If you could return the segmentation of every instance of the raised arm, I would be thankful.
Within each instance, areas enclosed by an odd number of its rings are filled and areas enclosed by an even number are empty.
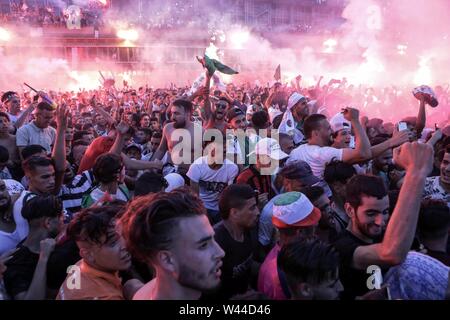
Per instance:
[[[433,156],[433,150],[431,146],[416,142],[405,144],[400,148],[394,150],[394,162],[405,169],[406,173],[396,206],[388,224],[383,241],[380,243],[367,246],[361,246],[355,249],[352,263],[354,268],[364,270],[370,265],[387,266],[392,266],[402,263],[411,247],[414,237],[418,218],[421,200],[426,178],[432,168]]]
[[[113,116],[110,115],[110,113],[106,112],[102,107],[95,102],[95,99],[94,102],[93,101],[92,106],[96,112],[100,114],[108,123],[109,124],[115,124],[116,122]]]
[[[404,131],[394,131],[393,137],[389,139],[384,142],[377,145],[371,147],[372,156],[373,158],[377,157],[383,153],[385,151],[389,149],[392,149],[401,145],[409,141],[412,134],[410,131],[406,130]]]
[[[21,127],[24,123],[25,121],[28,117],[34,110],[37,104],[37,102],[33,102],[26,108],[20,117],[19,117],[14,125],[17,129]]]
[[[347,148],[343,150],[343,162],[352,164],[364,161],[369,159],[372,157],[371,150],[370,142],[365,131],[362,126],[359,120],[359,110],[352,108],[346,108],[344,111],[344,116],[346,120],[350,121],[353,129],[354,129],[356,144],[355,149]]]
[[[166,124],[163,129],[162,135],[162,139],[153,157],[156,160],[161,160],[164,156],[168,149],[168,144],[166,136],[167,134],[167,127],[171,124]]]
[[[419,139],[423,130],[425,127],[426,121],[425,102],[425,98],[422,96],[420,100],[419,110],[415,126],[417,134],[417,138]]]
[[[63,182],[64,174],[66,166],[66,151],[65,136],[65,132],[67,128],[68,121],[69,111],[66,107],[66,105],[62,104],[57,108],[56,113],[56,118],[57,126],[55,143],[53,147],[52,156],[55,166],[55,185],[54,194],[58,194],[60,189]]]

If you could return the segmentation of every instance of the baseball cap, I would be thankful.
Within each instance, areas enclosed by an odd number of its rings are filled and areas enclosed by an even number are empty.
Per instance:
[[[314,207],[308,198],[303,194],[299,192],[289,192],[279,195],[275,200],[273,206],[273,210],[272,223],[278,228],[305,227],[317,225],[321,217],[321,213],[319,209]]]
[[[303,99],[306,101],[306,98],[302,95],[296,92],[295,92],[289,97],[288,102],[288,104],[287,109],[289,110],[300,101]]]
[[[165,192],[169,192],[179,187],[181,187],[185,185],[185,181],[183,177],[180,174],[176,173],[169,173],[163,178],[167,181],[168,185],[165,189]]]
[[[259,140],[255,147],[255,150],[249,154],[264,155],[266,155],[273,159],[277,160],[281,160],[287,158],[288,156],[287,154],[282,151],[280,146],[279,144],[275,139],[271,138],[264,138],[260,140]]]
[[[141,152],[142,152],[142,148],[139,144],[133,143],[129,145],[125,148],[125,151],[127,151],[132,148],[136,148],[137,149]]]
[[[230,121],[234,118],[240,115],[244,115],[244,113],[241,109],[237,107],[232,107],[226,114],[226,118],[228,123]]]
[[[330,124],[333,131],[333,132],[337,132],[341,130],[346,129],[351,130],[351,122],[345,119],[344,114],[340,112],[338,113],[330,119]]]
[[[313,175],[312,170],[309,164],[305,161],[297,160],[287,164],[279,171],[279,175],[287,179],[294,180],[300,180],[302,184],[304,184],[308,186],[312,186],[320,181],[320,179]]]

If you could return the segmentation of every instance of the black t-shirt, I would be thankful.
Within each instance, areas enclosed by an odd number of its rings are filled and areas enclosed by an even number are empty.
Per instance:
[[[369,245],[372,243],[367,243],[355,236],[347,230],[345,230],[339,234],[334,244],[334,246],[339,253],[341,261],[339,275],[344,288],[341,298],[343,300],[353,300],[356,296],[361,296],[368,292],[367,284],[367,280],[370,275],[364,270],[355,269],[351,267],[354,253],[357,247]]]
[[[67,239],[63,241],[56,244],[54,251],[51,254],[48,261],[47,266],[47,284],[49,288],[56,290],[60,288],[67,276],[67,270],[69,266],[74,265],[81,259],[78,248],[75,241],[70,239]]]
[[[225,252],[225,256],[223,260],[223,265],[221,269],[222,273],[221,278],[221,286],[217,294],[217,298],[224,299],[228,299],[232,296],[239,293],[243,293],[247,291],[251,278],[251,267],[253,260],[253,254],[257,246],[257,240],[256,233],[252,231],[245,232],[243,242],[239,242],[234,240],[229,233],[222,222],[220,222],[214,226],[215,234],[215,239]]]
[[[4,275],[4,282],[5,288],[8,294],[13,298],[19,293],[27,291],[32,281],[35,269],[37,265],[39,258],[39,254],[34,253],[30,251],[26,246],[20,245],[18,251],[14,253],[13,257],[6,263],[7,269]]]

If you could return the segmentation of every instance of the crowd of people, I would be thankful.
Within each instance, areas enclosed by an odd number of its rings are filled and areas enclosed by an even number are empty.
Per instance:
[[[415,97],[396,88],[366,89],[351,86],[343,80],[304,88],[299,76],[289,88],[277,82],[269,86],[257,86],[230,84],[222,88],[211,86],[211,72],[207,69],[202,84],[192,87],[152,89],[148,86],[118,90],[109,82],[97,90],[73,92],[17,92],[12,88],[1,93],[0,130],[0,299],[27,300],[131,299],[142,300],[201,299],[205,301],[235,299],[314,300],[349,299],[442,299],[450,299],[450,128],[448,107],[450,94],[445,86],[434,89],[440,105],[433,109],[425,95]],[[409,117],[394,118],[401,108]],[[378,117],[373,119],[363,115],[366,109]]]
[[[47,26],[62,27],[67,27],[68,22],[74,13],[68,7],[64,10],[61,8],[41,2],[42,3],[34,2],[29,3],[22,1],[10,1],[10,11],[6,13],[0,13],[0,24],[5,25],[9,25],[13,24],[18,26],[27,25],[34,27],[43,27]],[[85,27],[98,25],[102,24],[101,18],[103,11],[103,7],[97,2],[93,1],[84,6],[79,8],[79,13],[80,27]]]

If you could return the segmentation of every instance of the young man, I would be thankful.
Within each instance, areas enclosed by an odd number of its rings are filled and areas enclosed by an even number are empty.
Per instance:
[[[0,145],[8,149],[9,154],[10,158],[14,165],[19,165],[20,161],[19,154],[16,142],[16,137],[10,134],[9,132],[11,124],[8,116],[5,112],[0,112]]]
[[[232,135],[227,135],[227,153],[228,157],[232,157],[233,162],[239,165],[240,171],[242,171],[244,167],[248,167],[249,163],[250,143],[248,138],[244,131],[247,127],[247,123],[245,119],[245,114],[239,107],[233,107],[228,110],[226,114],[226,118],[228,129],[232,129]]]
[[[277,243],[269,253],[260,268],[258,279],[258,290],[270,298],[277,300],[286,300],[290,295],[287,289],[285,281],[278,272],[277,264],[277,257],[279,252],[282,247],[297,238],[306,239],[310,239],[316,236],[315,230],[321,217],[320,210],[314,207],[307,197],[299,192],[287,192],[277,197],[274,203],[272,221],[279,233],[279,239]]]
[[[339,161],[333,161],[325,166],[324,179],[330,187],[332,191],[331,202],[332,200],[331,206],[335,214],[334,218],[336,234],[340,233],[347,228],[349,222],[349,218],[345,210],[346,189],[348,180],[357,174],[356,170],[353,165]]]
[[[417,230],[417,235],[420,242],[426,249],[426,254],[440,261],[450,267],[450,255],[447,251],[448,238],[450,227],[450,209],[445,201],[441,200],[427,199],[422,201]]]
[[[128,206],[127,210],[121,219],[121,224],[128,248],[132,255],[155,269],[156,277],[137,292],[133,299],[138,300],[190,300],[199,299],[202,293],[216,289],[220,283],[222,260],[224,252],[214,239],[214,231],[207,218],[205,209],[200,200],[186,189],[180,189],[167,193],[157,193],[137,198]]]
[[[162,139],[162,133],[158,131],[154,131],[152,135],[150,141],[145,145],[143,153],[144,155],[141,160],[151,161],[154,159],[154,155],[160,144]],[[165,155],[162,160],[164,163],[167,157],[167,156]]]
[[[331,203],[329,199],[326,195],[322,187],[318,186],[312,186],[310,187],[305,187],[301,189],[301,192],[306,195],[313,205],[321,211],[321,218],[316,232],[319,239],[325,243],[329,243],[334,242],[337,236],[335,225],[335,218],[336,214],[331,207]]]
[[[226,187],[220,196],[219,207],[222,221],[214,226],[216,241],[225,252],[221,278],[222,284],[216,296],[222,299],[229,299],[232,295],[245,293],[249,288],[251,277],[252,264],[254,264],[254,254],[257,248],[257,241],[255,229],[258,221],[259,211],[256,200],[256,195],[253,189],[249,185],[236,184]]]
[[[195,193],[199,195],[207,210],[209,219],[213,225],[221,220],[219,212],[219,199],[220,195],[227,186],[233,183],[239,172],[238,166],[226,158],[226,153],[225,146],[222,140],[210,142],[206,147],[206,151],[207,155],[196,159],[189,169],[187,175],[191,182],[190,184]]]
[[[307,98],[296,92],[294,92],[289,98],[287,108],[279,127],[279,133],[285,133],[293,136],[294,145],[298,145],[304,142],[305,137],[306,133],[304,133],[304,124],[305,120],[309,114]]]
[[[264,207],[259,220],[258,233],[258,240],[263,249],[266,254],[272,249],[276,241],[275,232],[275,228],[272,222],[273,209],[274,201],[286,192],[291,192],[295,191],[300,192],[301,189],[306,186],[312,186],[318,183],[320,180],[312,174],[311,168],[306,162],[300,161],[295,161],[283,167],[278,174],[282,179],[282,193],[271,199]]]
[[[4,276],[5,286],[9,295],[16,300],[43,300],[50,296],[50,292],[47,291],[47,264],[49,257],[55,246],[55,237],[61,232],[63,224],[62,204],[60,200],[54,196],[43,196],[37,195],[25,203],[22,214],[29,224],[29,234],[23,243],[19,246],[19,250],[15,252],[12,258],[7,264],[8,268]]]
[[[179,173],[184,174],[188,171],[189,167],[197,157],[196,153],[201,154],[201,148],[196,148],[195,136],[195,132],[199,133],[203,132],[201,127],[196,128],[197,125],[191,121],[193,106],[190,101],[178,99],[174,101],[171,107],[171,122],[165,125],[162,132],[163,137],[159,146],[155,153],[154,159],[161,160],[166,152],[167,150],[169,152],[172,163],[178,165]],[[180,142],[180,135],[187,136]],[[180,151],[180,146],[183,146],[181,153]],[[185,154],[187,151],[188,155]]]
[[[440,176],[430,177],[426,179],[425,187],[423,197],[428,198],[437,199],[446,201],[448,206],[450,207],[450,145],[446,145],[445,152],[440,165]]]
[[[70,274],[59,290],[57,300],[124,300],[124,295],[122,283],[120,278],[117,272],[129,269],[131,265],[131,257],[126,248],[124,239],[117,229],[116,224],[117,207],[107,206],[99,208],[90,208],[82,211],[72,220],[67,230],[67,235],[76,241],[82,259],[75,265],[80,271],[79,288],[70,288],[72,274]]]
[[[351,300],[368,292],[367,283],[367,267],[374,265],[378,266],[382,270],[402,263],[411,247],[413,241],[419,213],[421,196],[427,175],[431,172],[433,155],[433,150],[431,146],[414,142],[405,144],[393,154],[395,163],[406,170],[406,176],[396,205],[388,224],[389,214],[389,201],[387,192],[382,181],[378,177],[363,175],[358,175],[352,178],[347,184],[345,209],[350,219],[349,227],[338,238],[334,245],[340,254],[341,260],[340,276],[345,288],[343,297]],[[382,236],[387,223],[386,232]]]
[[[314,114],[306,118],[304,125],[304,132],[308,143],[300,146],[293,150],[288,161],[300,160],[305,161],[310,165],[315,176],[323,180],[323,175],[326,165],[333,160],[341,161],[352,164],[367,160],[371,158],[370,142],[359,120],[359,111],[351,108],[347,108],[344,113],[345,119],[351,122],[356,135],[356,145],[355,149],[347,148],[341,149],[337,149],[330,146],[332,142],[332,132],[331,127],[325,116],[320,114]],[[325,183],[321,186],[326,189],[328,196],[332,195]]]
[[[280,271],[284,273],[289,291],[293,300],[335,300],[339,299],[339,295],[343,288],[342,284],[339,279],[339,256],[337,252],[331,245],[323,243],[318,240],[308,241],[301,239],[297,239],[282,247],[278,256],[278,263]]]
[[[94,164],[93,173],[98,185],[96,185],[92,188],[84,195],[82,203],[82,208],[87,208],[94,205],[100,205],[106,202],[110,202],[114,200],[119,200],[127,202],[131,198],[127,188],[123,183],[124,172],[123,171],[123,164],[120,156],[110,153],[99,156]]]
[[[52,149],[52,145],[55,143],[56,135],[56,130],[49,125],[53,120],[55,111],[52,106],[44,102],[42,102],[37,105],[35,115],[36,119],[32,122],[29,123],[18,129],[16,136],[16,142],[18,147],[20,151],[25,147],[32,144],[37,144],[41,145],[50,153]]]
[[[259,194],[259,201],[265,205],[269,200],[275,196],[275,191],[272,185],[272,175],[276,174],[279,165],[279,161],[288,157],[288,155],[284,153],[276,140],[271,138],[266,138],[259,140],[255,147],[256,163],[255,165],[250,165],[250,167],[241,172],[237,178],[237,183],[250,185],[254,190],[258,190]]]
[[[18,230],[17,230],[15,221],[14,221],[12,212],[14,203],[18,197],[18,194],[11,196],[7,186],[7,182],[13,180],[6,180],[0,179],[0,255],[1,255],[14,248],[21,240]]]

